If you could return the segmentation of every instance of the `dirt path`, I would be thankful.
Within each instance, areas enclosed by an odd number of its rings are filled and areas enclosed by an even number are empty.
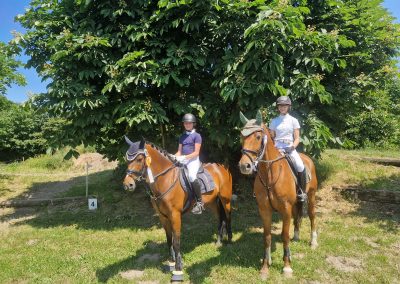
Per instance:
[[[33,186],[27,192],[22,192],[15,198],[8,199],[9,202],[13,200],[20,201],[51,200],[55,198],[58,198],[71,189],[75,185],[85,181],[86,164],[89,164],[89,174],[101,171],[115,168],[118,164],[115,162],[110,162],[97,153],[84,153],[74,160],[74,165],[70,173],[65,174],[61,173],[3,173],[3,175],[19,177],[28,177],[32,176],[37,177],[45,177],[46,181],[41,183],[40,186]],[[38,208],[27,206],[26,207],[10,208],[0,208],[0,222],[11,224],[26,219],[34,218],[38,209]],[[54,180],[48,181],[50,177],[54,177]]]

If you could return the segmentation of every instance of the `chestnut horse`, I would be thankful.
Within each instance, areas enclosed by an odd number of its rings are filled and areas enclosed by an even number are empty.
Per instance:
[[[182,280],[183,268],[180,249],[181,221],[182,214],[186,212],[189,208],[184,211],[186,202],[188,198],[188,193],[183,190],[179,181],[180,169],[173,155],[169,154],[165,151],[151,143],[144,141],[133,143],[125,136],[127,142],[130,146],[127,155],[128,164],[127,169],[127,173],[124,179],[123,184],[126,190],[134,190],[136,186],[136,181],[145,180],[149,185],[152,205],[158,214],[162,225],[166,233],[167,243],[170,254],[169,265],[173,271],[174,268],[172,280]],[[208,208],[216,214],[219,218],[217,244],[220,245],[225,233],[227,233],[228,243],[232,240],[231,221],[232,178],[229,171],[224,166],[217,164],[205,164],[204,168],[211,174],[216,186],[214,190],[203,195],[202,199],[206,208]]]
[[[271,227],[273,210],[278,211],[283,218],[282,237],[283,241],[284,263],[283,273],[289,277],[293,272],[290,263],[289,234],[291,217],[294,216],[294,236],[293,240],[298,240],[301,221],[302,203],[297,203],[296,192],[296,185],[295,180],[288,163],[284,156],[279,152],[275,146],[268,129],[262,122],[262,116],[259,110],[256,119],[249,120],[241,113],[241,120],[245,125],[242,131],[246,136],[242,136],[242,156],[239,163],[241,173],[247,175],[255,174],[256,175],[253,187],[264,229],[264,242],[265,250],[262,268],[260,272],[263,279],[268,278],[269,268],[271,264]],[[315,223],[315,196],[317,189],[317,180],[315,167],[311,159],[304,154],[300,154],[301,158],[311,174],[311,181],[307,183],[306,190],[308,198],[308,213],[311,224],[311,240],[310,244],[312,248],[317,248],[317,235]]]

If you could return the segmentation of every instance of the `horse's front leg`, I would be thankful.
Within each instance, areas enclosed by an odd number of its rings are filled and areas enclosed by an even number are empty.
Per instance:
[[[285,276],[291,276],[293,272],[292,268],[291,267],[291,258],[289,246],[290,239],[289,234],[291,218],[291,209],[289,205],[290,204],[287,204],[285,212],[283,212],[283,224],[282,231],[283,249],[284,253],[283,257],[284,265],[283,272]]]
[[[175,255],[172,243],[172,228],[170,220],[165,216],[161,214],[159,214],[160,220],[166,234],[168,251],[169,252],[169,256],[168,260],[166,264],[166,269],[172,272],[175,268]]]
[[[260,273],[262,280],[266,280],[268,278],[269,272],[269,267],[270,267],[272,263],[271,252],[271,245],[272,241],[271,234],[272,212],[272,208],[269,205],[269,203],[265,205],[265,197],[260,199],[264,199],[264,200],[260,200],[260,202],[258,202],[259,213],[263,222],[264,234],[264,250],[263,264]],[[268,199],[267,202],[269,202]]]
[[[172,237],[172,244],[175,255],[175,269],[173,272],[172,281],[182,281],[183,279],[183,269],[182,258],[180,250],[180,246],[181,226],[181,213],[177,211],[176,211],[171,214],[171,215]]]

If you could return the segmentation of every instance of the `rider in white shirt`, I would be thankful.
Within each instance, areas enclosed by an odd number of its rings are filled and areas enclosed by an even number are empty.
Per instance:
[[[306,196],[305,192],[306,184],[306,173],[303,161],[301,160],[300,156],[296,150],[296,148],[300,142],[300,125],[297,119],[290,115],[289,112],[291,105],[291,99],[287,96],[280,96],[276,102],[280,115],[272,120],[270,124],[271,135],[275,142],[275,146],[280,152],[289,154],[292,159],[295,163],[296,171],[297,169],[300,184],[299,186],[300,190],[297,192],[298,200],[302,202],[305,200]]]

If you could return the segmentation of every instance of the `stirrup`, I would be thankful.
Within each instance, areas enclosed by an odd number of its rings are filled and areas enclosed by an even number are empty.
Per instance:
[[[304,203],[303,202],[307,201],[307,194],[303,192],[301,192],[297,194],[297,198],[298,202]]]
[[[194,214],[199,215],[197,214],[201,214],[204,209],[203,205],[201,201],[197,201],[193,207],[191,212]]]

